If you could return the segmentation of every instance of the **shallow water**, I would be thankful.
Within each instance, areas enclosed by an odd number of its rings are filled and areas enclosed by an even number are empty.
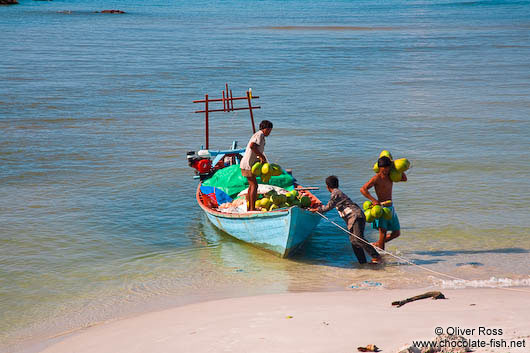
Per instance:
[[[388,258],[388,265],[380,269],[358,268],[345,234],[323,220],[305,247],[292,260],[282,260],[227,237],[210,225],[195,203],[193,172],[186,164],[185,153],[203,145],[203,117],[192,113],[205,93],[219,97],[226,81],[237,96],[251,86],[262,108],[256,112],[256,120],[272,120],[276,126],[267,141],[267,156],[292,170],[302,184],[323,187],[315,193],[325,202],[329,197],[323,186],[326,175],[339,175],[342,189],[360,204],[363,200],[358,188],[373,175],[371,168],[382,149],[389,149],[396,158],[407,157],[414,163],[407,184],[396,184],[393,192],[404,235],[388,245],[389,250],[430,269],[468,280],[467,285],[528,285],[530,258],[528,216],[530,163],[525,159],[530,146],[530,1],[378,1],[262,1],[253,3],[201,1],[171,4],[161,1],[68,1],[38,2],[22,0],[20,6],[0,7],[0,49],[0,225],[0,341],[11,344],[147,310],[213,298],[304,290],[330,290],[365,287],[376,282],[387,288],[434,285],[459,287],[461,282],[440,282],[432,274]],[[244,146],[250,135],[249,116],[239,113],[212,115],[212,147],[226,148],[234,139]],[[92,12],[110,8],[125,10],[126,15],[105,15]],[[370,229],[366,237],[375,241],[376,234]],[[332,211],[330,219],[341,222]]]

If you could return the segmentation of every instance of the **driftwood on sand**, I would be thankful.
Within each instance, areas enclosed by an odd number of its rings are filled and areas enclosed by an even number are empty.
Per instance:
[[[391,303],[393,304],[391,305],[399,307],[403,306],[403,305],[416,300],[424,299],[432,297],[432,299],[446,299],[446,298],[441,292],[437,291],[430,291],[432,292],[427,292],[423,294],[419,295],[399,301],[395,301]]]

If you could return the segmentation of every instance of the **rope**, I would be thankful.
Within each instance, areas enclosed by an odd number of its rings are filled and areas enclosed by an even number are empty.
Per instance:
[[[424,270],[435,274],[456,280],[466,281],[465,279],[457,277],[440,272],[436,271],[420,265],[416,264],[410,260],[393,254],[370,243],[364,239],[346,229],[330,219],[318,211],[314,211],[318,214],[323,218],[330,222],[337,227],[361,241],[372,246],[381,253],[389,255],[397,259],[407,263],[413,266],[415,266]],[[522,289],[509,288],[501,287],[494,287],[494,288],[506,290],[518,291],[528,293],[530,292]]]

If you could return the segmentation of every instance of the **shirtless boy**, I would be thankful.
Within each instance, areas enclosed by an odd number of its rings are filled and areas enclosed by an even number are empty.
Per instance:
[[[389,157],[383,156],[378,161],[379,172],[366,183],[360,190],[363,195],[371,201],[373,205],[379,205],[388,201],[392,202],[392,191],[393,183],[389,176],[392,163]],[[373,228],[379,230],[379,241],[373,244],[381,249],[385,249],[385,243],[400,236],[400,226],[397,214],[393,206],[385,206],[392,209],[392,220],[386,220],[382,218],[374,220]],[[374,187],[378,199],[376,199],[370,194],[369,189]],[[407,181],[407,176],[403,172],[401,181]],[[392,232],[387,236],[387,231]]]

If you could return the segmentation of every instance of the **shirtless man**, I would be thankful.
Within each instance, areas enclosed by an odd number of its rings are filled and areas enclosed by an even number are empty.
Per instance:
[[[389,157],[383,156],[378,161],[379,172],[366,183],[360,190],[363,195],[371,201],[373,205],[380,205],[383,203],[391,203],[392,199],[392,191],[393,183],[389,176],[392,163]],[[379,230],[379,241],[372,244],[382,249],[385,249],[385,243],[400,236],[400,226],[396,211],[393,206],[384,205],[392,209],[392,220],[386,220],[382,217],[373,221],[373,228]],[[378,199],[375,199],[368,190],[374,186]],[[403,172],[401,181],[407,181],[407,176]],[[388,236],[387,231],[392,231]]]

